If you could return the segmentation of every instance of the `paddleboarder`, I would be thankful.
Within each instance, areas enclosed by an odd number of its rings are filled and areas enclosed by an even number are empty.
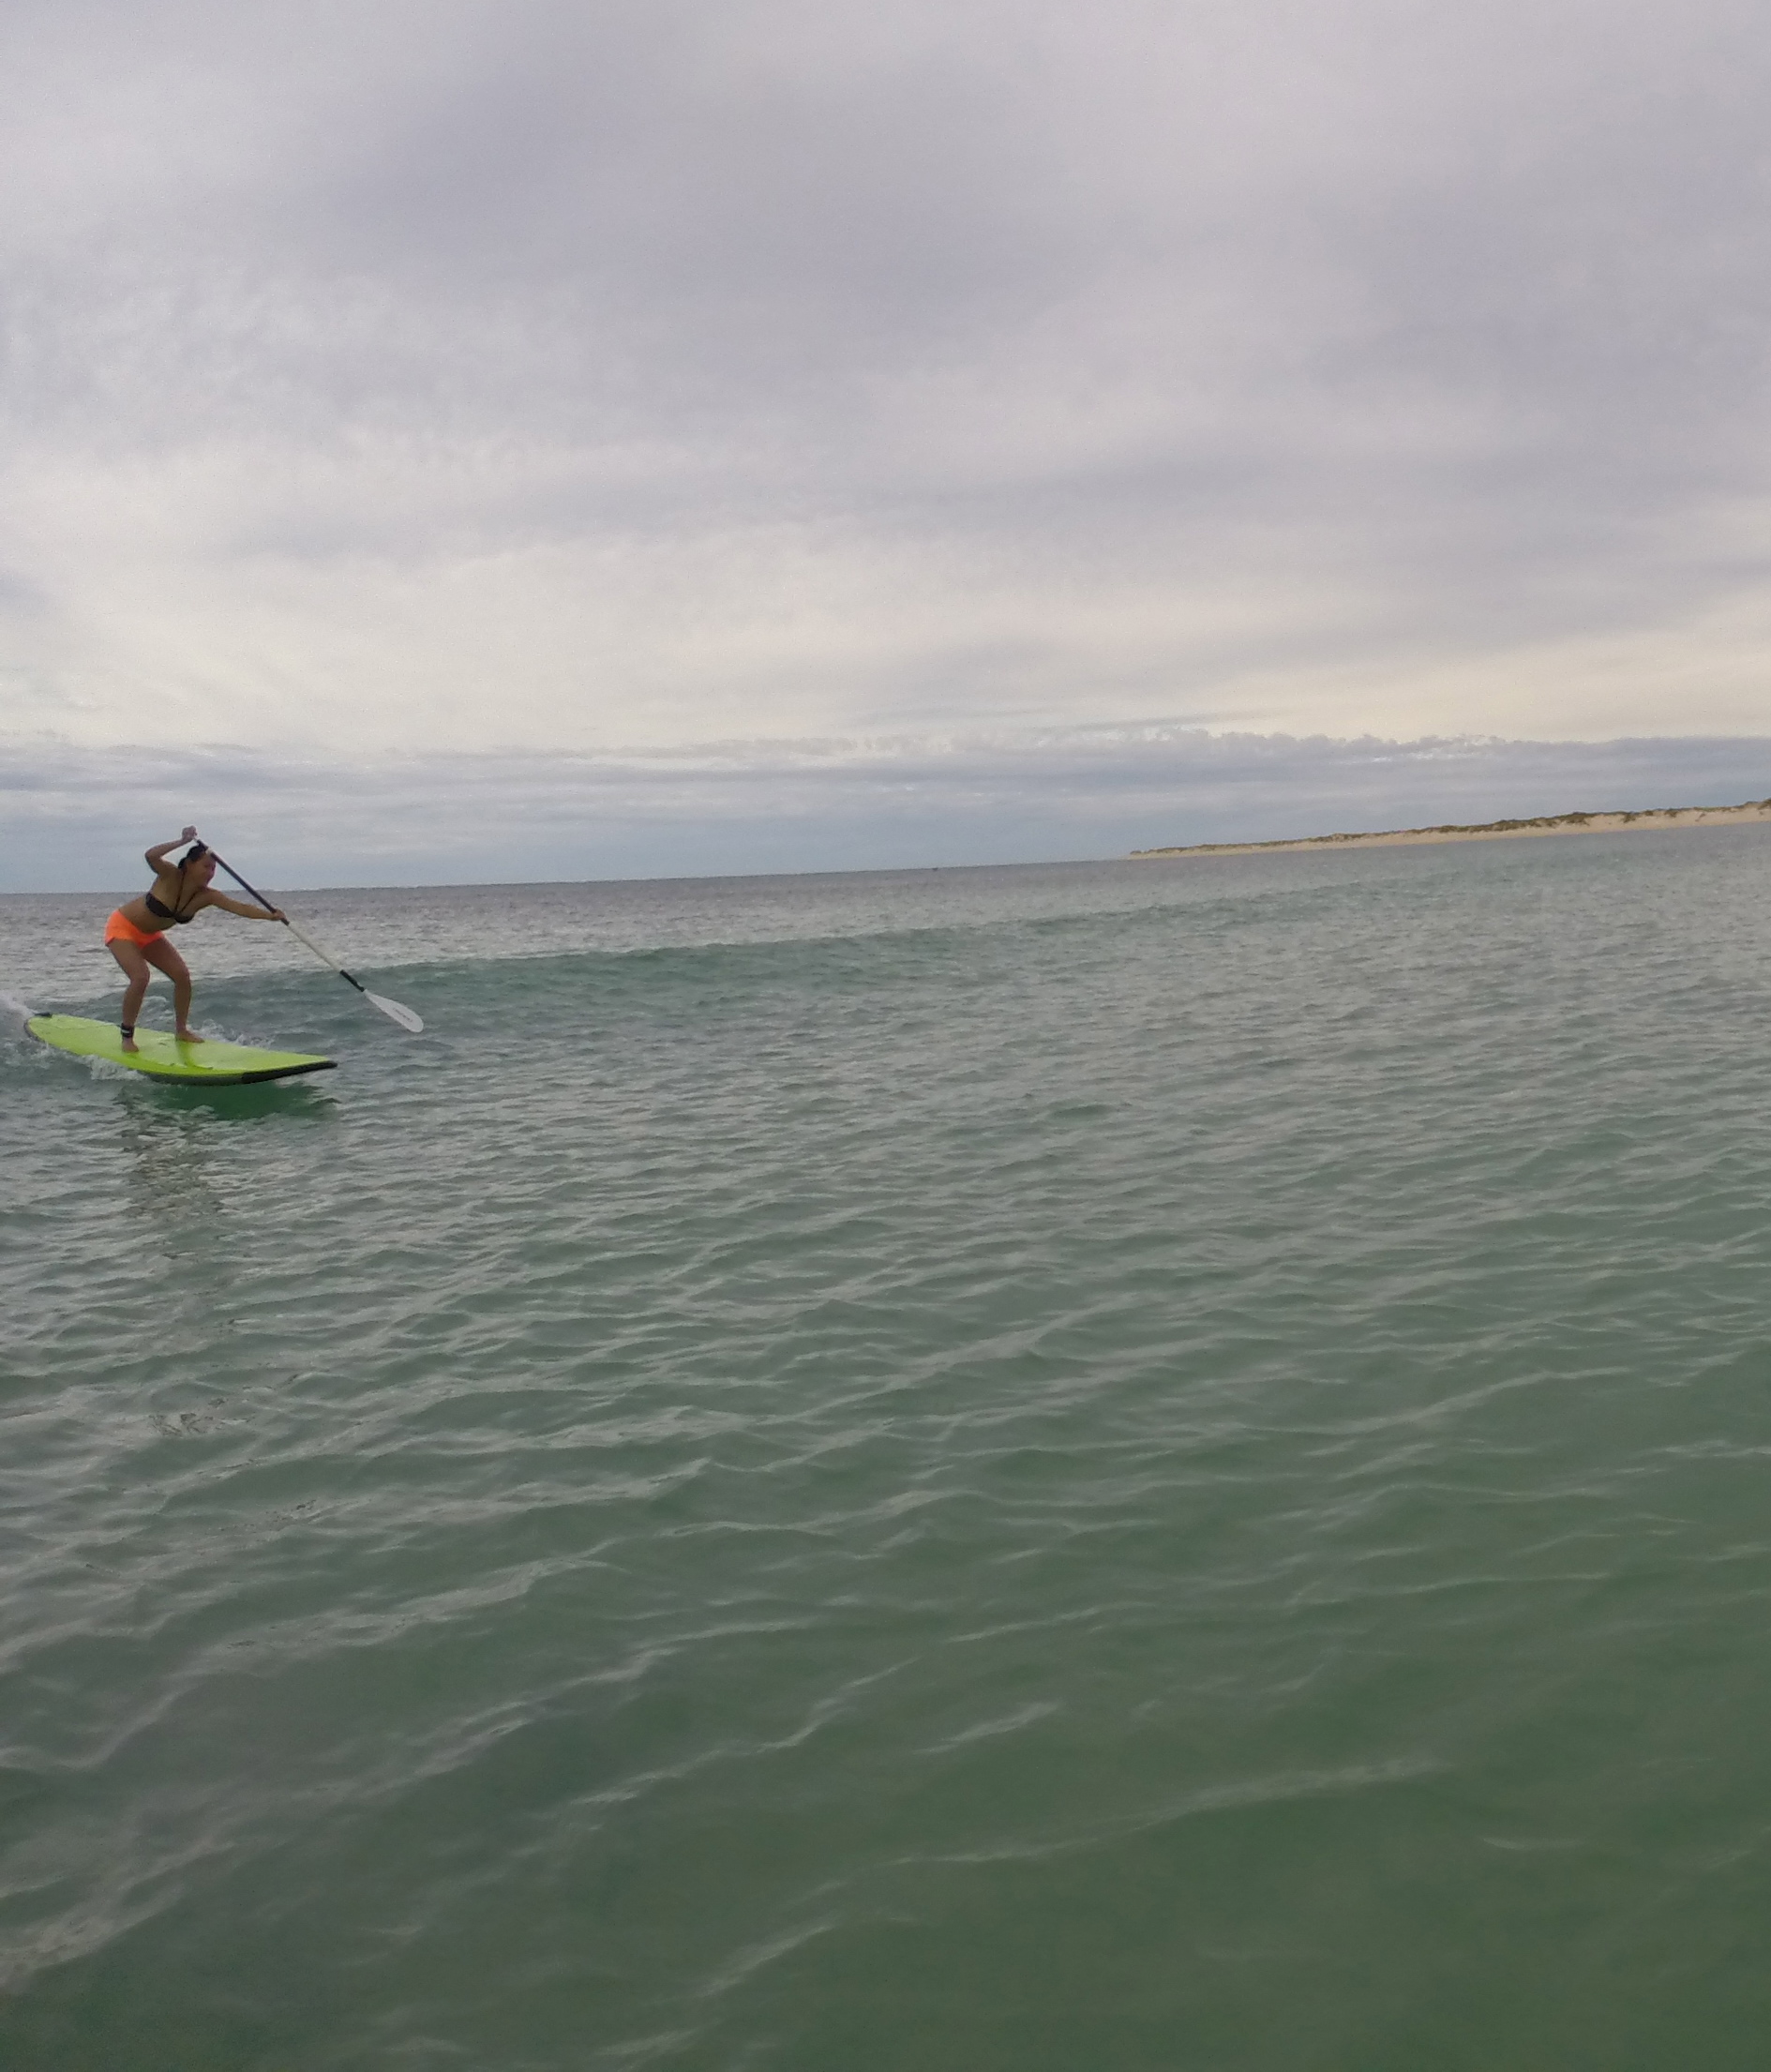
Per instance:
[[[188,1028],[192,979],[184,959],[165,938],[172,927],[187,923],[210,906],[247,918],[283,922],[287,918],[280,909],[265,905],[248,905],[210,888],[217,860],[188,825],[178,838],[148,848],[144,859],[156,878],[151,891],[117,908],[107,922],[104,941],[128,979],[120,1016],[123,1050],[135,1052],[134,1027],[153,969],[165,973],[173,983],[176,1039],[182,1043],[200,1043],[205,1040]],[[171,862],[169,853],[186,844],[193,844],[177,863]]]

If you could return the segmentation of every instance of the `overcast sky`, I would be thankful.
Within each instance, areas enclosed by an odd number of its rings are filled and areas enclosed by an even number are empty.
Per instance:
[[[232,834],[278,799],[291,869],[473,875],[460,829],[580,787],[600,833],[548,866],[604,870],[956,860],[983,827],[1036,854],[1089,852],[1105,741],[1148,780],[1122,842],[1221,837],[1238,804],[1311,818],[1346,798],[1347,769],[1406,771],[1415,789],[1358,792],[1378,820],[1484,773],[1474,804],[1682,803],[1595,795],[1592,785],[1771,792],[1771,14],[1735,0],[704,0],[8,5],[0,13],[0,289],[4,289],[0,668],[11,826],[0,882],[76,882],[114,809],[125,858],[198,804]],[[1199,735],[1281,738],[1253,791]],[[1546,773],[1580,796],[1522,799]]]

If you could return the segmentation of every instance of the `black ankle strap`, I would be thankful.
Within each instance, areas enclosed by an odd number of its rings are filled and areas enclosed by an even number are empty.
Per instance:
[[[125,1039],[132,1039],[135,1032],[135,1025],[119,1023],[122,1035]]]

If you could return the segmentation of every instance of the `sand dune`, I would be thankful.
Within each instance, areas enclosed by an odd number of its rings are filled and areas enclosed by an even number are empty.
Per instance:
[[[1648,831],[1688,827],[1771,823],[1771,799],[1731,806],[1651,809],[1629,812],[1576,812],[1527,819],[1504,819],[1478,825],[1446,825],[1393,831],[1338,833],[1246,843],[1211,843],[1130,851],[1137,859],[1307,849],[1321,847],[1361,847],[1507,839],[1521,837]]]

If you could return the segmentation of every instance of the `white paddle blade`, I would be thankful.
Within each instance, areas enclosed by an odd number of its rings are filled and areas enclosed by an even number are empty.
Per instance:
[[[365,998],[383,1014],[412,1033],[423,1033],[425,1026],[421,1017],[407,1006],[366,989]]]

